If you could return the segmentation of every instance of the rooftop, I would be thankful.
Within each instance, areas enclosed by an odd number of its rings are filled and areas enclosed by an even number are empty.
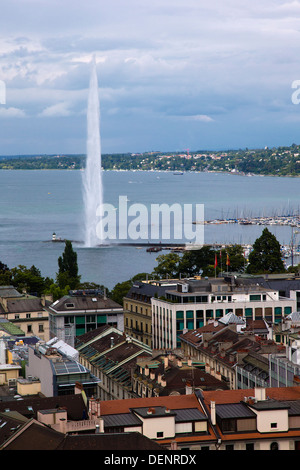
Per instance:
[[[89,295],[83,293],[79,295],[65,295],[60,299],[50,304],[49,309],[52,313],[56,313],[56,314],[69,312],[84,311],[84,312],[89,311],[95,312],[96,311],[105,311],[109,310],[110,312],[117,311],[122,311],[122,306],[117,303],[111,299],[106,297],[99,294]]]

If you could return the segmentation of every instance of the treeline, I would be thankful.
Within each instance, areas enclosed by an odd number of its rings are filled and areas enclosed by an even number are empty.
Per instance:
[[[188,153],[170,152],[147,152],[140,154],[123,153],[117,154],[102,154],[102,165],[104,170],[127,170],[196,171],[206,171],[235,172],[245,174],[254,174],[280,176],[300,176],[300,145],[293,144],[289,147],[268,148],[251,150],[247,149],[231,150],[214,152],[205,150],[199,150]],[[82,169],[85,165],[85,155],[65,155],[61,156],[49,155],[36,156],[0,157],[0,169]]]
[[[72,243],[67,240],[62,254],[58,259],[58,270],[55,279],[48,277],[43,277],[40,270],[34,265],[28,268],[22,264],[16,267],[10,268],[5,264],[0,261],[0,285],[13,285],[20,293],[25,292],[28,294],[40,297],[42,295],[52,295],[54,301],[68,294],[70,290],[77,289],[97,288],[104,289],[104,286],[92,283],[81,283],[81,277],[78,272],[77,253],[73,250]]]
[[[132,279],[116,284],[111,294],[116,302],[120,303],[131,287],[137,280],[154,279],[177,279],[187,277],[201,276],[202,278],[209,277],[216,277],[220,274],[229,272],[244,273],[251,275],[270,274],[290,272],[299,273],[300,269],[300,265],[295,266],[291,266],[286,270],[282,258],[280,244],[274,235],[266,228],[265,228],[260,236],[254,242],[252,251],[247,258],[241,245],[235,245],[229,246],[225,249],[216,249],[210,246],[204,246],[198,250],[185,251],[181,254],[172,252],[167,254],[162,254],[157,257],[157,264],[152,273],[142,273],[135,275]]]

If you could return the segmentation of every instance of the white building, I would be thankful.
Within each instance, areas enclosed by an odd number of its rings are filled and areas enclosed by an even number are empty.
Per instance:
[[[232,276],[227,278],[201,279],[189,279],[179,282],[176,290],[166,291],[164,298],[151,298],[152,312],[152,332],[154,349],[173,349],[180,346],[179,336],[185,331],[195,329],[206,325],[208,321],[218,320],[231,312],[245,320],[253,320],[264,319],[270,324],[278,323],[296,309],[296,291],[291,292],[291,298],[281,297],[278,291],[266,288],[257,283],[255,279]]]

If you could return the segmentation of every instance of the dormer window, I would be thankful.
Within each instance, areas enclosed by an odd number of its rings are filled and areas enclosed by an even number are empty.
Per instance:
[[[75,307],[74,303],[66,303],[65,306],[67,308],[74,308]]]

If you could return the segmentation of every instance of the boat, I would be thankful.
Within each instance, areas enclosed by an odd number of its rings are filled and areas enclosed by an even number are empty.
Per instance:
[[[157,252],[162,251],[162,247],[158,246],[155,246],[147,248],[147,250],[145,251],[150,252]]]
[[[177,171],[173,172],[173,175],[183,175],[183,172],[181,171]]]

